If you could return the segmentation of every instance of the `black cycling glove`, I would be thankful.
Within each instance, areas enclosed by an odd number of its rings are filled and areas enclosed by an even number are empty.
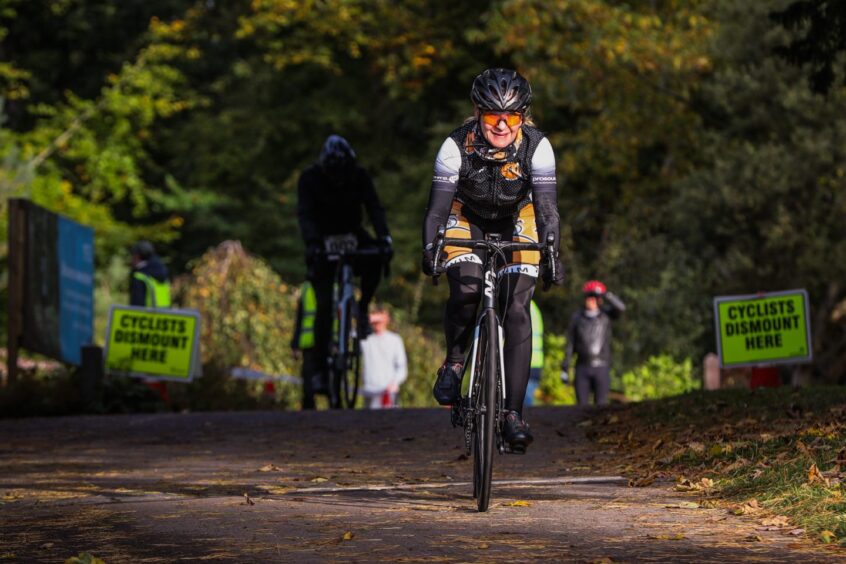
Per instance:
[[[558,251],[556,250],[554,259],[555,267],[555,277],[549,267],[549,257],[542,257],[541,270],[541,276],[544,283],[544,289],[548,289],[550,285],[562,286],[565,281],[565,274],[563,265],[559,257]]]
[[[443,271],[443,253],[441,264],[434,266],[434,250],[424,248],[422,253],[421,264],[421,269],[426,276],[433,276],[440,275]]]

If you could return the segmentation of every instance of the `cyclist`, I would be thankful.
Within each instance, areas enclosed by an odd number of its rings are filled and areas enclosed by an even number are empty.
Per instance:
[[[361,276],[361,295],[358,327],[363,339],[369,330],[368,307],[381,278],[383,262],[392,258],[392,242],[383,209],[370,176],[357,162],[355,153],[349,143],[341,136],[329,135],[321,149],[318,161],[303,171],[299,179],[297,213],[302,236],[306,247],[307,278],[313,286],[317,303],[314,336],[314,358],[318,360],[319,372],[325,373],[324,363],[329,351],[333,315],[332,308],[332,294],[335,271],[335,264],[327,260],[323,253],[326,237],[350,234],[355,236],[358,248],[381,248],[382,254],[357,258],[355,273]],[[376,233],[375,239],[363,227],[363,211],[366,211]]]
[[[500,234],[503,241],[537,242],[552,233],[558,250],[559,223],[554,156],[549,140],[533,124],[528,114],[533,92],[527,80],[514,70],[492,67],[475,78],[470,92],[475,114],[446,138],[437,155],[423,232],[424,247],[422,265],[425,274],[434,275],[441,265],[434,265],[432,244],[439,226],[445,225],[447,238],[481,239],[487,233]],[[531,444],[532,436],[521,415],[532,353],[532,333],[529,306],[539,272],[540,252],[511,252],[507,263],[499,273],[499,296],[504,328],[505,416],[502,426],[504,440],[518,451]],[[446,360],[438,371],[432,394],[441,405],[459,402],[463,364],[483,286],[480,251],[447,246],[444,250],[449,292],[445,316]],[[545,281],[561,285],[565,279],[556,251],[557,275],[554,281],[546,269],[541,273]]]
[[[607,405],[610,385],[611,345],[611,320],[617,318],[626,308],[625,304],[601,282],[597,280],[589,280],[582,286],[586,305],[573,315],[567,330],[565,359],[562,364],[561,380],[565,382],[569,380],[568,372],[573,352],[577,354],[575,385],[578,405],[588,405],[590,401],[590,393],[593,389],[596,405]]]

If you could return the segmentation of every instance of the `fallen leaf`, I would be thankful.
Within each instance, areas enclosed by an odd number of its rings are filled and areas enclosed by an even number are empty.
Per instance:
[[[819,536],[821,541],[827,544],[832,542],[836,540],[836,536],[833,532],[828,530],[823,530]]]
[[[821,483],[827,486],[830,485],[828,478],[824,477],[819,470],[815,463],[811,465],[808,471],[808,483],[811,484],[817,483]]]
[[[676,504],[665,505],[665,508],[692,509],[699,509],[700,505],[695,502],[681,502]]]
[[[611,425],[611,424],[615,424],[619,422],[619,417],[616,415],[612,415],[606,420],[606,424]]]
[[[581,421],[581,422],[576,425],[579,427],[587,427],[592,425],[593,424],[592,420],[588,419],[588,420]]]
[[[252,500],[247,492],[243,492],[245,493],[243,495],[245,499],[245,503],[250,506],[255,505],[255,502]]]
[[[653,536],[649,534],[649,538],[652,538],[660,540],[683,540],[685,537],[683,533],[678,533],[674,535],[661,534]]]
[[[628,487],[645,487],[650,485],[654,482],[656,478],[656,474],[648,474],[648,475],[630,479],[628,483]]]
[[[735,515],[745,515],[757,512],[760,508],[756,500],[753,499],[741,505],[736,505],[729,508],[729,512]]]
[[[657,451],[664,443],[663,439],[659,439],[653,444],[652,449],[653,452]]]
[[[320,483],[327,482],[329,478],[318,476],[313,478],[312,479],[311,477],[310,482],[316,483]]]
[[[343,534],[342,539],[344,541],[348,541],[353,539],[355,534],[350,531],[348,531]]]
[[[763,542],[763,538],[760,536],[755,534],[751,534],[744,538],[745,541],[750,542]]]
[[[477,546],[478,549],[484,550],[489,548],[489,544],[487,543],[482,543]]]
[[[789,526],[789,521],[788,517],[781,515],[777,516],[765,518],[761,521],[761,525],[766,526],[779,527],[783,528]]]
[[[527,501],[521,500],[517,500],[512,502],[504,504],[505,506],[512,507],[527,507],[531,506],[531,503]]]
[[[804,443],[803,441],[799,440],[797,440],[796,445],[797,449],[802,452],[805,456],[811,457],[813,456],[809,449]]]
[[[675,490],[683,492],[697,491],[699,488],[688,479],[680,477],[675,486]]]
[[[273,464],[267,464],[258,469],[259,472],[268,472],[281,471],[281,468]]]
[[[596,559],[591,562],[591,564],[614,564],[615,561],[609,557],[604,557],[602,558]]]
[[[786,532],[786,534],[790,535],[795,536],[803,535],[805,533],[805,529],[801,528],[797,528]]]
[[[688,448],[697,454],[701,454],[705,452],[705,448],[704,444],[697,442],[692,442],[688,444]]]

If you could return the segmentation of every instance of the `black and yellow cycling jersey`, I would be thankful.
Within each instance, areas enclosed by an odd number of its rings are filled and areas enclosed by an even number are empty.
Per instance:
[[[540,130],[527,124],[521,127],[513,144],[501,150],[482,150],[485,145],[476,120],[471,120],[451,133],[442,145],[436,158],[428,209],[423,230],[424,246],[431,243],[439,225],[446,225],[456,202],[461,204],[459,215],[469,224],[481,228],[480,233],[507,230],[503,225],[511,221],[512,229],[519,229],[521,219],[528,234],[531,229],[534,242],[550,233],[554,235],[557,248],[559,225],[556,188],[555,159],[550,143]]]
[[[499,232],[503,240],[524,243],[538,243],[538,235],[533,204],[529,203],[519,209],[516,220],[500,221],[498,226],[492,222],[484,229],[476,223],[469,220],[464,213],[465,203],[455,199],[446,226],[446,237],[461,239],[482,239],[484,232]],[[537,277],[540,255],[539,251],[514,251],[508,253],[508,260],[505,266],[500,269],[499,274],[516,273]],[[479,251],[453,246],[447,246],[443,249],[446,254],[445,268],[468,262],[483,264]]]

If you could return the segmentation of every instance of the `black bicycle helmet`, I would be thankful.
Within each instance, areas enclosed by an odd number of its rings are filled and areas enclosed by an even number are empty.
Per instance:
[[[326,139],[320,153],[319,160],[320,165],[327,170],[337,170],[346,169],[355,164],[356,155],[349,143],[342,136],[332,134]]]
[[[499,68],[492,68],[484,71],[475,78],[471,91],[471,100],[481,110],[524,112],[532,102],[532,90],[527,80],[514,70]]]

